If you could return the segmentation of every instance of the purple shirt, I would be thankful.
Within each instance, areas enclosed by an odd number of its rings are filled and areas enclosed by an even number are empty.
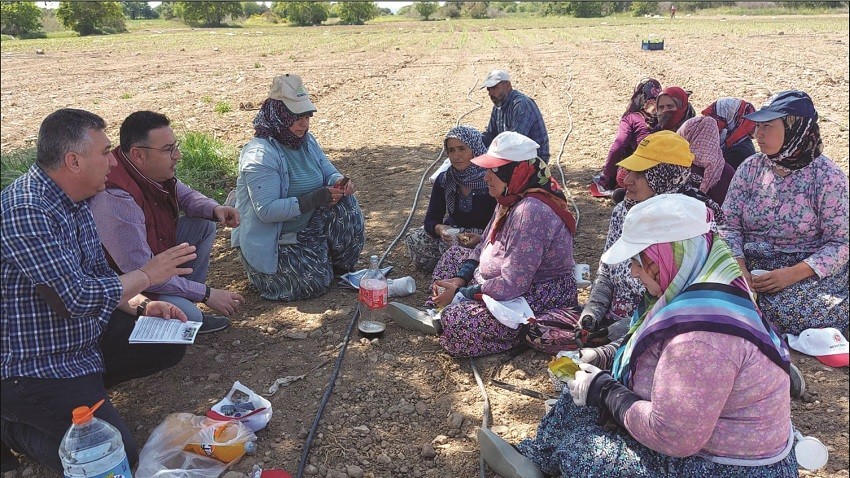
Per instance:
[[[498,300],[510,300],[523,295],[529,291],[532,284],[563,275],[571,275],[574,267],[572,235],[561,220],[551,208],[537,198],[522,198],[509,213],[501,230],[496,235],[495,241],[490,245],[489,238],[492,221],[484,231],[482,242],[474,249],[470,258],[480,261],[475,273],[476,282],[482,284],[482,292]]]
[[[760,155],[754,155],[740,165],[732,180],[723,208],[726,221],[720,231],[723,238],[729,246],[734,257],[744,258],[743,246],[748,243],[763,242],[772,244],[777,251],[788,253],[810,253],[805,261],[821,279],[837,273],[848,262],[850,237],[848,230],[848,177],[826,156],[820,155],[811,164],[784,177],[775,174],[770,160]]]
[[[147,242],[144,213],[129,193],[121,189],[111,188],[99,193],[93,197],[89,201],[102,244],[122,271],[130,271],[140,268],[154,256]],[[178,179],[176,187],[178,208],[189,217],[212,218],[214,209],[220,204],[187,186]],[[166,282],[152,286],[147,291],[160,294],[179,296],[195,302],[201,301],[205,293],[205,284],[174,275]]]
[[[786,447],[790,433],[790,377],[759,350],[756,345],[742,338],[715,332],[696,331],[681,334],[647,349],[638,359],[633,380],[633,391],[643,399],[632,405],[624,415],[624,424],[630,434],[642,444],[661,453],[676,457],[690,456],[699,452],[713,456],[756,459],[775,456]]]

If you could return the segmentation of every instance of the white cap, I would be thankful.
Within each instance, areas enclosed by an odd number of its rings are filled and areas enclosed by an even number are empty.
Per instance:
[[[708,210],[702,201],[680,194],[661,194],[642,201],[631,208],[625,218],[621,237],[606,251],[602,255],[600,261],[610,265],[618,264],[638,255],[641,251],[654,244],[674,242],[689,239],[707,233],[710,227]]]
[[[300,77],[293,74],[285,74],[274,78],[269,94],[269,98],[282,101],[287,108],[294,114],[302,114],[310,112],[315,112],[317,109],[310,99],[307,91]]]
[[[829,327],[817,329],[806,329],[798,337],[790,334],[786,335],[789,346],[794,349],[807,355],[813,356],[823,363],[832,367],[847,367],[850,363],[850,345],[838,329]]]
[[[510,81],[510,78],[508,72],[504,70],[492,70],[485,79],[481,88],[487,88],[492,87],[499,83],[503,81]]]
[[[494,168],[502,166],[511,162],[519,162],[529,160],[537,157],[537,151],[539,144],[524,135],[511,131],[505,131],[494,138],[486,154],[484,154],[472,159],[472,163],[484,168]]]

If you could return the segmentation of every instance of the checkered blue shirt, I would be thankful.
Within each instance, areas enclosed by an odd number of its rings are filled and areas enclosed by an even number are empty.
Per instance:
[[[506,131],[513,131],[521,134],[533,140],[539,144],[537,153],[539,158],[548,163],[550,157],[548,133],[541,112],[533,99],[516,90],[512,90],[505,98],[501,105],[493,107],[487,128],[482,134],[484,144],[489,147],[494,138],[499,134]]]
[[[29,171],[3,190],[0,196],[2,219],[0,226],[0,323],[2,327],[2,378],[21,376],[45,378],[68,378],[103,372],[104,366],[98,343],[112,312],[116,308],[123,290],[117,275],[108,267],[87,201],[76,203],[35,164]],[[67,311],[67,315],[58,313],[49,305],[42,293],[51,289]]]

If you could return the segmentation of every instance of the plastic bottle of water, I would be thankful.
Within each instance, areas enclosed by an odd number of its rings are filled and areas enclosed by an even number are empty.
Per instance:
[[[119,478],[133,478],[120,432],[113,426],[107,422],[93,416],[94,412],[105,400],[102,400],[90,408],[86,406],[76,407],[72,413],[72,424],[64,436],[60,444],[59,453],[66,478],[100,478],[104,477]]]
[[[359,291],[360,311],[360,319],[358,325],[358,330],[364,337],[371,338],[380,337],[385,330],[386,318],[386,307],[388,303],[388,285],[387,280],[379,269],[377,256],[373,255],[370,259],[370,270],[361,278]]]

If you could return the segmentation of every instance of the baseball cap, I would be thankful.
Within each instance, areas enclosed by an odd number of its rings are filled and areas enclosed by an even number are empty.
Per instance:
[[[693,164],[694,156],[690,149],[689,142],[677,133],[668,130],[664,130],[649,135],[642,140],[632,155],[617,163],[617,165],[631,171],[644,171],[663,163],[689,167]]]
[[[611,265],[618,264],[638,255],[641,251],[654,244],[673,242],[684,240],[699,236],[709,231],[709,223],[707,209],[702,201],[680,194],[661,194],[642,201],[631,208],[625,217],[621,236],[600,258],[603,263]]]
[[[510,78],[508,72],[504,70],[496,70],[491,71],[484,80],[483,85],[480,89],[492,87],[502,81],[510,81]]]
[[[814,328],[803,330],[799,336],[788,334],[786,336],[789,346],[794,349],[807,355],[813,356],[826,365],[833,367],[847,367],[850,363],[850,345],[838,329],[830,327],[825,328]]]
[[[487,153],[472,159],[471,162],[483,168],[494,168],[502,166],[511,162],[519,162],[528,160],[537,157],[538,143],[523,135],[512,131],[506,131],[496,136],[488,149]]]
[[[310,101],[308,93],[301,79],[298,75],[290,74],[285,74],[274,78],[269,94],[269,98],[282,101],[289,110],[295,114],[302,114],[310,112],[315,112],[317,109],[314,104]]]
[[[815,109],[812,101],[808,94],[802,91],[796,90],[788,90],[777,93],[767,100],[758,111],[745,115],[744,118],[755,122],[767,122],[790,115],[818,120],[818,114]]]

